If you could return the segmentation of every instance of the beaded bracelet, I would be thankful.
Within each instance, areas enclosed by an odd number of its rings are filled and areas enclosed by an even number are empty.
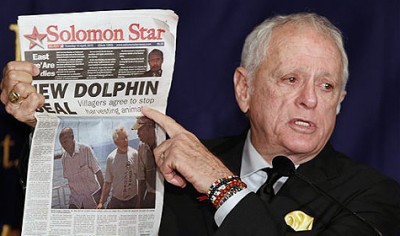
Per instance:
[[[232,182],[221,191],[219,193],[212,202],[214,206],[214,207],[219,208],[225,201],[238,192],[246,187],[245,183],[241,182],[242,181],[238,181],[236,182]]]
[[[226,201],[235,194],[240,191],[244,189],[244,187],[234,187],[230,189],[221,199],[218,203],[219,204],[215,207],[218,208]]]
[[[223,178],[219,179],[213,183],[209,189],[208,193],[208,197],[215,208],[219,208],[223,203],[235,194],[240,191],[248,187],[245,183],[241,181],[240,177],[236,176],[228,176]]]
[[[232,175],[234,176],[229,176],[221,178],[217,180],[213,183],[209,189],[209,190],[207,194],[209,198],[214,195],[215,191],[216,191],[221,187],[225,186],[227,184],[231,181],[236,179],[240,180],[240,177],[238,176]]]

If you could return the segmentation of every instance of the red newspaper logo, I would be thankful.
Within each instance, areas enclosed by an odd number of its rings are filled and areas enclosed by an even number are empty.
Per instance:
[[[27,34],[23,36],[30,41],[29,49],[31,49],[36,46],[41,47],[43,49],[44,49],[43,44],[43,39],[46,38],[47,34],[40,34],[37,29],[35,25],[32,32],[32,34]]]

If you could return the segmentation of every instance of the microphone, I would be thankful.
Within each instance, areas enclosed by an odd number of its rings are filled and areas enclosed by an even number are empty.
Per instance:
[[[305,182],[312,187],[315,191],[334,202],[335,203],[340,206],[341,209],[346,211],[357,218],[365,224],[367,225],[375,232],[380,236],[384,236],[383,235],[374,225],[369,222],[364,218],[355,212],[351,210],[332,196],[330,195],[325,191],[316,185],[305,176],[297,172],[296,171],[294,163],[287,157],[283,156],[276,156],[272,161],[272,165],[275,170],[282,176],[290,177],[293,176]]]

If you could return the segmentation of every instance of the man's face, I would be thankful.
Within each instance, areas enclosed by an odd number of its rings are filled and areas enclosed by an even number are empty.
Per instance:
[[[60,143],[64,150],[68,152],[71,156],[74,151],[75,147],[75,143],[73,133],[71,129],[66,129],[64,130],[63,130],[61,135],[60,136]]]
[[[155,127],[153,123],[149,123],[143,122],[137,132],[139,139],[143,142],[151,146],[155,144],[156,137],[155,136]]]
[[[309,27],[297,27],[286,25],[274,31],[270,47],[267,52],[267,58],[259,67],[255,74],[249,99],[248,104],[252,135],[252,141],[257,150],[264,156],[287,155],[297,164],[302,163],[311,159],[320,152],[333,132],[336,118],[336,110],[338,105],[343,99],[346,93],[342,89],[343,84],[342,75],[341,59],[339,51],[331,39]]]
[[[117,131],[118,136],[114,141],[117,147],[119,152],[122,153],[126,153],[128,149],[128,137],[126,133],[122,130],[118,130],[120,131]]]
[[[163,59],[159,53],[150,53],[149,56],[149,60],[148,62],[150,66],[150,70],[154,72],[161,70],[162,62],[163,64]]]

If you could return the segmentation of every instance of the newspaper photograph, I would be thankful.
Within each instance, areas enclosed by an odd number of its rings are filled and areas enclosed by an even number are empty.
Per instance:
[[[172,10],[126,10],[60,14],[20,16],[18,20],[22,59],[34,63],[41,71],[34,79],[33,83],[38,92],[45,96],[46,102],[36,113],[37,123],[32,139],[22,231],[22,235],[157,235],[161,218],[164,186],[162,177],[157,170],[152,150],[165,139],[165,133],[151,120],[141,115],[141,107],[148,106],[165,113],[172,78],[175,56],[176,32],[178,17]]]

